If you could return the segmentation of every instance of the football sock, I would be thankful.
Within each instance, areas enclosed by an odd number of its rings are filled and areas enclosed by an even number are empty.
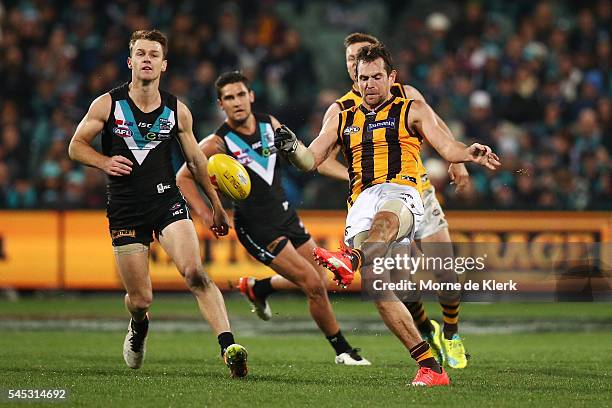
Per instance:
[[[440,366],[433,356],[432,352],[429,345],[426,341],[423,341],[414,347],[410,349],[411,356],[417,363],[421,367],[425,367],[429,368],[438,373],[443,372]]]
[[[435,330],[421,302],[409,302],[404,304],[408,309],[417,327],[422,334],[427,335],[431,333]]]
[[[256,280],[253,286],[253,292],[257,298],[263,300],[267,298],[268,296],[276,291],[271,284],[271,278],[265,278],[267,279]]]
[[[352,350],[351,346],[349,344],[343,335],[341,331],[338,331],[338,333],[334,335],[330,336],[325,336],[330,343],[334,349],[337,356],[345,352]]]
[[[149,324],[149,320],[147,315],[145,315],[145,318],[141,321],[135,321],[132,317],[131,322],[132,331],[133,329],[138,335],[143,337],[147,335],[148,331]]]
[[[453,335],[458,332],[458,320],[460,303],[461,302],[457,301],[452,303],[440,303],[443,313],[443,319],[444,323],[443,330],[444,336],[446,340],[452,339]]]
[[[359,271],[363,263],[364,256],[363,252],[359,249],[352,248],[350,257],[352,269],[353,272]]]
[[[221,348],[221,355],[223,356],[224,353],[227,348],[231,345],[235,343],[234,337],[232,333],[230,332],[223,332],[218,335],[218,342]]]

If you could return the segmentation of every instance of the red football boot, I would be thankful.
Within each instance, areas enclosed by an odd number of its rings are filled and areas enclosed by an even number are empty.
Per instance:
[[[351,255],[350,248],[342,244],[341,245],[340,251],[333,252],[317,246],[313,251],[313,255],[316,261],[334,273],[334,280],[340,285],[345,287],[351,284],[354,278],[355,273],[352,269],[352,265],[350,255]]]
[[[252,307],[252,312],[255,312],[260,319],[267,321],[271,319],[272,315],[271,309],[266,299],[260,299],[255,296],[253,289],[256,280],[252,277],[245,276],[240,278],[238,287],[240,291],[247,299],[251,303]]]
[[[431,369],[426,367],[420,367],[416,375],[410,385],[417,386],[424,386],[428,387],[449,385],[450,381],[448,375],[442,367],[442,373],[438,373]]]

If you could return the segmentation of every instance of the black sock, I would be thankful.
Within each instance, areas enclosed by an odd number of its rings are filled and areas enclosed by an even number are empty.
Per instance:
[[[338,333],[332,336],[326,336],[327,340],[328,340],[334,349],[337,356],[345,352],[348,352],[353,349],[351,347],[343,335],[341,331],[338,331]]]
[[[223,355],[226,349],[231,345],[235,343],[234,337],[232,333],[230,332],[223,332],[218,335],[218,342],[221,348],[221,355]]]
[[[256,280],[254,285],[252,289],[254,294],[258,299],[265,300],[268,296],[276,291],[271,284],[271,278],[265,278],[267,279]]]
[[[411,357],[416,361],[419,366],[429,368],[438,373],[442,372],[441,366],[439,364],[434,358],[430,347],[427,342],[423,341],[412,348],[410,350]]]
[[[415,324],[422,335],[428,335],[434,331],[435,329],[427,315],[423,306],[422,302],[410,302],[404,304],[408,309],[413,319]]]
[[[359,249],[352,248],[350,257],[352,269],[353,272],[359,271],[363,263],[364,256],[363,252]]]
[[[441,308],[442,306],[444,324],[443,329],[444,336],[447,340],[452,339],[453,335],[458,332],[458,324],[459,312],[460,304],[458,300],[454,302],[446,302],[444,303],[440,302]]]
[[[131,325],[132,329],[133,330],[137,333],[142,336],[146,336],[146,335],[148,331],[149,321],[148,316],[145,315],[145,318],[141,321],[135,321],[132,317],[131,321]]]

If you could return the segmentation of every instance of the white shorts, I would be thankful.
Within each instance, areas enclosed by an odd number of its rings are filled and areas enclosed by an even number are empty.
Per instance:
[[[424,216],[416,231],[414,238],[419,240],[435,234],[443,229],[448,228],[448,224],[445,218],[445,215],[439,202],[436,197],[434,185],[424,190],[422,198],[424,205]]]
[[[344,238],[346,245],[351,245],[351,240],[359,233],[370,230],[373,219],[375,215],[386,201],[393,199],[399,199],[414,216],[414,223],[411,232],[405,237],[398,242],[407,243],[411,242],[424,214],[423,204],[420,193],[414,187],[390,183],[382,183],[370,187],[363,191],[349,210],[347,216]]]

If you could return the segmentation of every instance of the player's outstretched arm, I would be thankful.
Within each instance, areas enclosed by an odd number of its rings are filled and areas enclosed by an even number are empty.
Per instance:
[[[203,222],[206,228],[213,228],[213,214],[201,195],[191,172],[185,163],[179,170],[177,174],[177,184],[180,189],[182,194],[195,215]],[[202,140],[199,144],[199,148],[207,158],[217,153],[225,153],[225,148],[219,136],[213,134]]]
[[[501,164],[497,155],[493,153],[490,147],[481,144],[475,143],[468,147],[464,144],[457,141],[438,124],[433,111],[424,101],[415,100],[412,105],[408,114],[408,125],[411,131],[419,134],[426,138],[435,150],[446,160],[453,163],[470,162],[474,162],[493,170],[497,169]]]
[[[223,207],[215,189],[210,180],[207,169],[208,160],[198,145],[192,129],[193,120],[190,110],[179,100],[178,105],[179,129],[178,135],[185,158],[185,165],[192,174],[197,182],[201,185],[213,208],[213,232],[219,235],[226,235],[229,231],[229,218]]]
[[[346,181],[348,181],[348,173],[347,168],[335,159],[335,157],[339,150],[335,150],[329,153],[331,154],[320,165],[316,167],[318,172],[326,176]],[[282,128],[282,126],[276,118],[272,116],[271,119],[273,128],[276,129]],[[324,119],[328,118],[329,108]],[[292,160],[290,156],[286,155],[286,156],[290,161]],[[307,169],[303,171],[310,171],[310,169]],[[296,166],[296,167],[300,168],[300,166]]]
[[[322,130],[308,148],[299,142],[296,135],[289,129],[283,125],[276,129],[275,134],[275,147],[284,154],[294,166],[303,171],[312,171],[318,167],[330,154],[337,140],[337,129],[339,125],[339,118],[336,116],[329,119],[324,125]]]
[[[448,169],[448,173],[451,181],[455,184],[457,191],[461,191],[462,189],[466,188],[469,182],[469,174],[466,167],[463,163],[451,163]],[[407,99],[421,100],[426,102],[424,97],[415,87],[408,85],[403,85],[404,90]],[[448,126],[440,116],[434,110],[434,114],[438,124],[445,131],[453,137],[452,132]]]
[[[71,159],[79,162],[85,165],[98,168],[104,171],[107,175],[114,176],[121,176],[130,174],[132,163],[129,159],[119,155],[111,157],[106,156],[96,151],[91,145],[96,136],[101,132],[110,113],[112,100],[110,94],[106,93],[92,101],[88,111],[77,127],[69,145],[68,152]]]
[[[332,150],[328,158],[321,163],[317,168],[318,172],[323,175],[345,181],[349,181],[348,168],[342,164],[336,158],[340,149],[340,148],[337,144]],[[341,110],[342,109],[335,102],[329,106],[322,120],[322,126],[324,126],[327,120],[331,117],[337,117]]]

